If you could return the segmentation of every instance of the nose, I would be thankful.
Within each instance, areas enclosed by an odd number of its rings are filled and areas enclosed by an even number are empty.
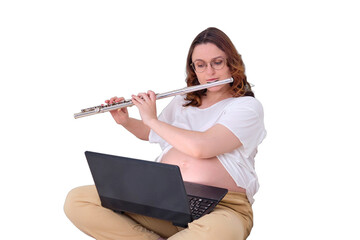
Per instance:
[[[215,73],[215,69],[210,65],[212,64],[207,64],[205,72],[210,75],[213,75]]]

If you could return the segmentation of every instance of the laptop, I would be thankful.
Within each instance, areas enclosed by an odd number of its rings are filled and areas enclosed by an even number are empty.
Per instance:
[[[179,167],[174,165],[124,157],[86,151],[85,154],[103,207],[108,208],[118,213],[129,212],[171,221],[175,226],[186,227],[188,223],[193,221],[212,211],[215,207],[227,193],[227,189],[193,183],[183,181]]]

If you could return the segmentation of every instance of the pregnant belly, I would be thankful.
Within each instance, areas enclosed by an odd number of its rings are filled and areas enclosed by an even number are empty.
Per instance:
[[[179,166],[184,181],[193,182],[208,185],[226,188],[230,191],[245,192],[245,189],[238,187],[230,175],[226,170],[221,163],[216,157],[205,159],[200,159],[192,157],[181,152],[173,148],[171,148],[162,158],[161,162],[175,165]]]

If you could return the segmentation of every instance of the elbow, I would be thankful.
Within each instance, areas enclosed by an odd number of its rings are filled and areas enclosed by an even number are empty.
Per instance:
[[[189,155],[195,158],[202,159],[204,159],[214,157],[211,153],[208,147],[207,146],[195,145],[194,145],[190,151]]]
[[[149,141],[149,137],[147,135],[145,136],[139,136],[138,138],[141,140],[145,141]]]
[[[197,151],[195,150],[193,151],[189,154],[192,158],[193,157],[199,159],[203,158],[203,157],[200,151]]]

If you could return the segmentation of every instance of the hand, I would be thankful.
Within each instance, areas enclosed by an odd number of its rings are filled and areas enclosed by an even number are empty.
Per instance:
[[[124,126],[125,125],[126,125],[129,120],[129,115],[126,107],[120,109],[116,109],[111,111],[110,112],[112,116],[116,122],[117,123]],[[123,97],[117,98],[118,97],[114,97],[109,100],[106,100],[105,103],[109,104],[109,105],[114,103],[118,103],[125,100]]]
[[[137,108],[139,109],[140,115],[144,124],[149,125],[149,122],[154,119],[157,119],[156,106],[156,96],[154,92],[153,91],[149,91],[146,93],[140,93],[136,96],[132,94],[132,101]]]

